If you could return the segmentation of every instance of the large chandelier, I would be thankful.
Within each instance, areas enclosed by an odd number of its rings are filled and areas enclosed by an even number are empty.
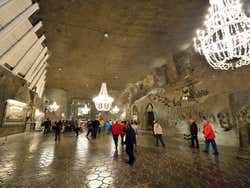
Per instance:
[[[54,104],[49,105],[49,110],[50,112],[54,112],[58,110],[60,106],[55,102],[52,103]]]
[[[94,98],[93,99],[93,100],[95,104],[96,109],[99,111],[109,111],[111,108],[112,104],[114,100],[113,98],[108,95],[108,93],[106,83],[102,83],[101,89],[98,96]]]
[[[90,110],[90,109],[87,105],[86,103],[84,106],[84,107],[79,108],[79,115],[84,115],[89,114]]]
[[[239,0],[210,0],[210,7],[208,11],[208,15],[206,17],[205,26],[205,30],[197,30],[197,38],[194,39],[194,46],[195,50],[205,57],[210,65],[215,69],[219,69],[226,70],[238,68],[242,66],[250,64],[250,18],[247,17],[242,9],[242,5]]]

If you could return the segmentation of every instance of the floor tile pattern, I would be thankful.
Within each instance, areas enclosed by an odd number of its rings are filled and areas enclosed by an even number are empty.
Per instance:
[[[235,157],[237,150],[236,148],[219,147],[221,154],[217,157],[211,154],[207,155],[200,150],[189,148],[186,140],[165,138],[166,144],[166,148],[158,147],[154,147],[154,138],[150,135],[139,135],[139,145],[136,149],[136,161],[134,166],[129,166],[125,162],[127,158],[125,151],[120,147],[117,153],[114,150],[114,144],[110,135],[99,135],[96,140],[87,139],[83,132],[77,140],[72,133],[65,133],[61,138],[60,142],[56,143],[52,134],[46,137],[39,133],[27,133],[9,137],[7,142],[0,140],[0,188],[69,188],[88,187],[92,188],[99,187],[115,187],[119,188],[128,187],[144,188],[151,187],[161,188],[168,187],[191,187],[200,188],[209,187],[213,188],[220,187],[250,187],[250,162],[239,160]]]

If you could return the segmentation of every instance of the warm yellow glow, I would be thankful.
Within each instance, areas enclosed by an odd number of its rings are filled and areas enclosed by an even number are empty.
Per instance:
[[[53,104],[49,105],[49,110],[52,112],[54,112],[58,110],[60,106],[54,101]]]
[[[44,113],[37,109],[36,108],[35,115],[36,116],[40,116],[44,115]]]

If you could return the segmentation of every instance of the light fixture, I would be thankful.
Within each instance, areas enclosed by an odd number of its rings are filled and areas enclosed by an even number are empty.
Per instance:
[[[81,115],[85,115],[89,113],[90,111],[90,109],[87,105],[86,103],[84,107],[82,107],[78,108],[78,112],[79,110],[78,114]]]
[[[126,111],[124,111],[120,116],[121,121],[122,120],[126,120]]]
[[[116,114],[120,112],[120,110],[116,105],[113,109],[112,107],[111,113]]]
[[[208,11],[208,15],[206,17],[205,26],[205,30],[197,30],[197,36],[194,40],[194,47],[196,51],[202,55],[204,55],[209,64],[215,69],[219,69],[226,70],[238,68],[242,66],[250,64],[250,18],[248,18],[242,8],[242,5],[239,0],[210,0],[210,7]]]
[[[58,103],[54,102],[52,103],[54,104],[49,105],[49,110],[50,112],[54,112],[58,110],[60,106],[56,104]]]
[[[188,96],[183,96],[182,99],[183,100],[187,101],[188,100]]]
[[[112,104],[114,100],[113,98],[108,95],[107,87],[106,83],[102,83],[100,91],[98,96],[93,98],[93,100],[95,104],[96,109],[99,111],[109,111],[111,108]]]
[[[109,34],[106,32],[105,31],[104,36],[105,38],[109,38]]]

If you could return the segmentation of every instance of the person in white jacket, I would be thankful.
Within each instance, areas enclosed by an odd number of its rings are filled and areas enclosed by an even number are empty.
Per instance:
[[[154,123],[154,134],[156,138],[156,145],[158,148],[159,144],[159,139],[163,147],[165,147],[165,144],[162,138],[163,132],[161,125],[155,120]]]

